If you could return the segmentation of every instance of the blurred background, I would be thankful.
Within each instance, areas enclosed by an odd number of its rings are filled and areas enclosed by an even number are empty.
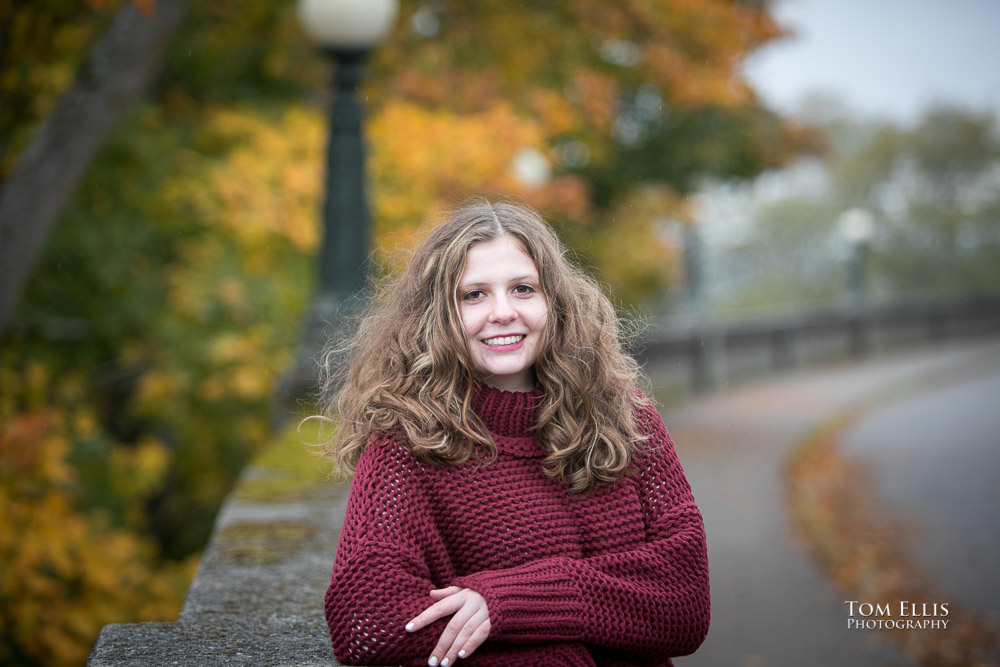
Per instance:
[[[279,389],[295,362],[317,288],[332,64],[303,33],[292,1],[0,0],[0,245],[8,244],[0,275],[8,290],[0,342],[0,662],[7,664],[83,664],[103,624],[176,618],[218,507],[247,460],[274,440],[291,397]],[[990,2],[768,2],[764,0],[498,1],[401,0],[393,27],[369,59],[358,95],[365,112],[366,175],[376,273],[392,272],[429,218],[472,195],[510,196],[540,208],[583,265],[608,287],[623,315],[652,324],[651,331],[669,334],[676,323],[741,323],[934,299],[943,303],[998,296],[1000,281],[1000,79],[997,73],[1000,6]],[[72,173],[63,186],[32,194],[32,182],[48,170]],[[137,55],[89,59],[115,35]],[[143,93],[112,94],[98,107],[85,105],[116,82]],[[151,33],[114,30],[125,19],[153,26]],[[15,234],[38,236],[13,253]]]

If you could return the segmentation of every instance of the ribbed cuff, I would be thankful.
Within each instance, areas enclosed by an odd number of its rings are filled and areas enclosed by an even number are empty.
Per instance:
[[[490,639],[525,642],[574,641],[581,637],[588,609],[583,599],[581,586],[572,574],[572,559],[552,558],[529,563],[515,568],[480,572],[456,579],[452,584],[474,590],[485,598],[490,614],[491,628]]]

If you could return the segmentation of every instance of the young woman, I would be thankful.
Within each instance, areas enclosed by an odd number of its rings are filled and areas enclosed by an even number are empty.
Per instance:
[[[462,208],[428,234],[401,277],[381,296],[351,344],[345,377],[328,380],[330,414],[340,424],[331,452],[355,475],[324,607],[336,657],[345,664],[468,665],[670,665],[670,657],[692,653],[704,640],[709,624],[709,580],[703,522],[664,425],[650,401],[635,386],[639,369],[620,347],[616,314],[596,284],[568,262],[552,229],[533,211],[507,203],[481,203]]]

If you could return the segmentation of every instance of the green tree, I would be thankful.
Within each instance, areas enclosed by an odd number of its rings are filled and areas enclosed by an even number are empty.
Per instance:
[[[950,296],[981,292],[994,293],[1000,277],[1000,198],[996,168],[1000,155],[996,116],[957,108],[930,109],[915,126],[906,128],[883,122],[864,122],[841,116],[828,121],[829,153],[818,166],[820,187],[807,194],[798,192],[756,205],[745,203],[752,211],[752,232],[747,241],[727,254],[729,265],[745,275],[741,290],[730,299],[757,304],[781,302],[834,302],[845,293],[846,244],[837,225],[842,213],[856,207],[869,211],[874,222],[868,265],[874,298]],[[788,189],[797,187],[789,178]]]
[[[0,187],[0,333],[2,337],[25,283],[61,211],[94,156],[106,140],[121,115],[140,94],[155,71],[164,45],[177,27],[187,0],[161,0],[154,6],[127,3],[116,14],[105,32],[91,47],[71,85],[57,98]],[[30,57],[32,41],[23,39],[23,33],[31,33],[31,19],[46,15],[32,8],[22,12],[15,4],[8,8],[14,19],[5,32],[9,39],[3,46],[0,74],[0,88],[10,88],[14,102],[12,120],[0,123],[4,151],[9,140],[17,140],[24,125],[32,126],[31,109],[18,108],[23,88],[34,87],[21,82],[25,62],[9,62],[13,55],[20,58]],[[0,176],[5,168],[7,155],[0,153]],[[41,87],[36,96],[45,98],[51,91]],[[64,9],[61,2],[54,2],[55,14]],[[17,113],[27,117],[18,122]],[[52,24],[65,27],[58,19]]]

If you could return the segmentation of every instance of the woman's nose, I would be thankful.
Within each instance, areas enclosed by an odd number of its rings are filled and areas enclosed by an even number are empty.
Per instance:
[[[490,322],[505,323],[511,321],[516,318],[516,312],[512,307],[508,300],[505,296],[501,296],[494,301],[490,316]]]

